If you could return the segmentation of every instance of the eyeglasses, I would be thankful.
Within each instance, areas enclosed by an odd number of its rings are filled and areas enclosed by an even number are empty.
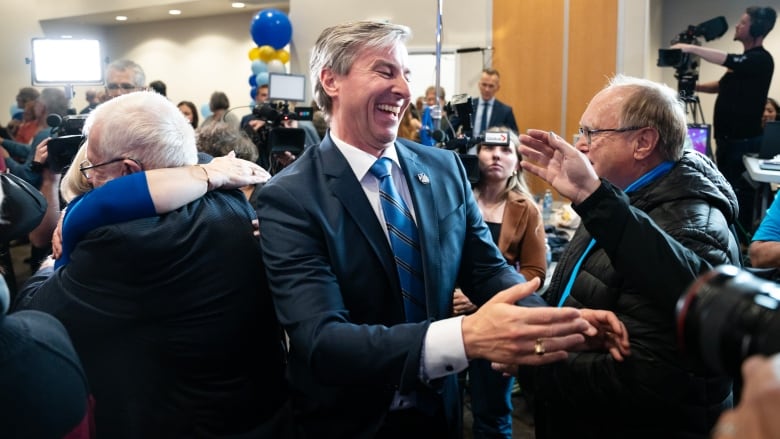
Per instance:
[[[124,91],[130,91],[135,89],[138,88],[135,84],[125,83],[118,84],[116,83],[109,83],[105,85],[108,90],[118,90],[120,89]]]
[[[582,127],[579,127],[579,135],[582,136],[584,135],[588,146],[592,145],[591,144],[593,135],[608,132],[615,132],[619,133],[632,131],[639,130],[645,127],[629,127],[625,128],[603,129],[590,129]]]
[[[98,164],[93,165],[88,160],[84,160],[80,163],[79,168],[82,175],[85,179],[91,179],[94,175],[92,171],[97,168],[100,167],[126,160],[130,160],[136,163],[142,170],[144,169],[142,163],[139,161],[131,158],[124,157],[120,157]]]

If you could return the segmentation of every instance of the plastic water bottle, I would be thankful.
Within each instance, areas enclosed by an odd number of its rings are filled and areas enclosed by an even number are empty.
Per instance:
[[[542,212],[543,220],[545,224],[549,223],[552,215],[553,205],[553,196],[551,190],[547,189],[544,194],[542,204]]]

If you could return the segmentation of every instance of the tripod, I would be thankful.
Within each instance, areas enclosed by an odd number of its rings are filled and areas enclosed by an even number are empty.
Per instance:
[[[700,101],[698,95],[689,95],[681,93],[680,94],[681,99],[685,105],[686,115],[691,113],[692,119],[692,123],[696,125],[702,124],[706,124],[704,115]]]

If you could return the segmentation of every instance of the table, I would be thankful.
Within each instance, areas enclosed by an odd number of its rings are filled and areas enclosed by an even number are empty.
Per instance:
[[[753,213],[754,222],[761,219],[768,209],[768,203],[770,192],[770,183],[780,183],[780,171],[774,171],[761,169],[760,164],[765,160],[745,155],[743,158],[743,162],[750,178],[755,181],[761,184],[756,193],[759,198]]]

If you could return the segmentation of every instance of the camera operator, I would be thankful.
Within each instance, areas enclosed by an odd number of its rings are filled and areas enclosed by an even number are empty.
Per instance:
[[[319,137],[310,121],[299,121],[296,114],[290,110],[290,104],[285,103],[267,104],[253,108],[252,116],[243,129],[257,147],[259,155],[256,163],[273,174],[274,174],[293,162],[306,146],[313,145],[319,143]],[[291,129],[289,128],[300,128],[304,132],[304,137],[294,150],[278,150],[268,143],[271,132],[278,128]]]
[[[257,90],[255,96],[255,106],[261,106],[265,104],[268,100],[269,94],[269,84],[262,84],[257,86]],[[253,112],[242,117],[240,124],[240,129],[245,129],[250,121],[257,120],[257,119]]]
[[[476,137],[483,133],[489,128],[493,126],[504,126],[518,133],[517,124],[511,106],[507,105],[495,98],[496,94],[500,88],[500,74],[496,69],[490,68],[483,69],[478,85],[480,93],[480,99],[472,99],[473,111],[472,113],[474,117],[472,125],[473,129],[472,133],[464,133],[468,136],[469,135]],[[454,129],[456,130],[465,122],[459,118],[452,118],[451,122]],[[470,147],[468,154],[476,154],[476,143]]]
[[[696,85],[695,90],[706,93],[718,93],[714,111],[714,134],[716,142],[716,155],[718,167],[737,193],[740,209],[740,224],[749,232],[753,230],[752,219],[755,190],[742,176],[745,171],[743,155],[747,153],[757,153],[760,146],[762,133],[762,116],[774,68],[772,56],[762,45],[764,39],[774,26],[777,12],[770,7],[753,7],[746,9],[736,26],[734,40],[741,42],[745,48],[743,54],[729,54],[718,50],[691,44],[674,44],[672,48],[697,55],[708,62],[726,67],[727,71],[720,80]],[[747,245],[746,235],[740,239]]]
[[[47,118],[54,113],[64,118],[67,113],[69,105],[69,100],[63,90],[58,88],[45,88],[35,102],[34,109],[40,129],[29,145],[5,139],[0,139],[0,151],[10,172],[18,176],[37,188],[40,188],[42,164],[35,159],[36,147],[44,140],[52,135],[54,129],[48,125]]]

